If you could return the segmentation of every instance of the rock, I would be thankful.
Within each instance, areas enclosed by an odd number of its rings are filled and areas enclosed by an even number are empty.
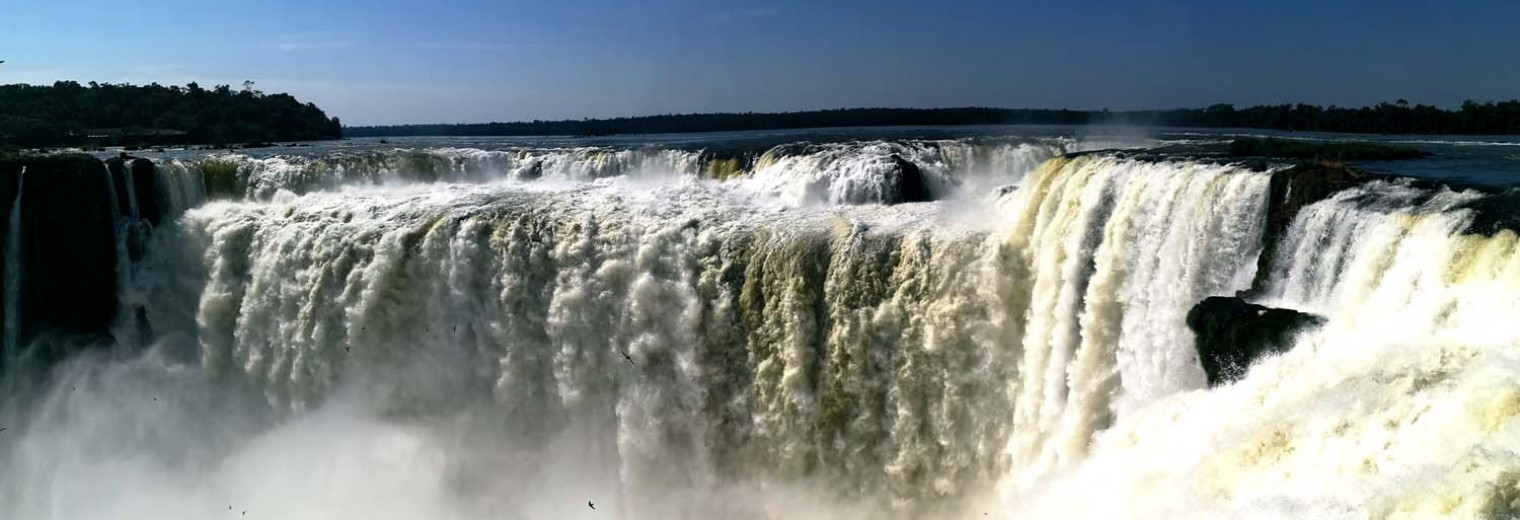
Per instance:
[[[24,340],[43,335],[68,338],[70,343],[85,343],[91,337],[107,337],[117,311],[116,292],[117,279],[114,217],[111,211],[111,176],[102,161],[86,155],[60,155],[24,159],[26,171],[21,193],[23,263],[21,334]],[[45,350],[37,354],[47,360],[63,354]]]
[[[161,225],[162,211],[160,204],[160,189],[155,165],[151,160],[139,158],[132,161],[130,166],[136,199],[140,218],[150,223],[155,227]]]
[[[23,165],[19,157],[0,157],[0,295],[6,294],[8,281],[4,278],[3,267],[8,259],[9,249],[9,235],[13,206],[17,194],[19,174]],[[5,298],[0,297],[0,338],[6,337],[3,317],[6,311],[5,307],[6,303]],[[0,368],[4,365],[7,357],[0,353]]]
[[[898,200],[889,202],[909,203],[914,202],[927,202],[933,200],[924,177],[920,169],[913,163],[896,154],[890,156],[897,169]]]
[[[1196,349],[1211,387],[1234,380],[1242,376],[1253,362],[1264,356],[1285,351],[1293,345],[1289,344],[1296,332],[1323,324],[1323,318],[1289,309],[1272,308],[1250,303],[1238,297],[1208,297],[1193,307],[1186,317],[1187,326],[1196,334]]]

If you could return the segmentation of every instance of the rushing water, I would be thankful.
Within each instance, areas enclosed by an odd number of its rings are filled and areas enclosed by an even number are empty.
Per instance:
[[[1209,161],[1061,154],[1116,144],[1064,137],[855,138],[717,152],[712,142],[559,143],[322,150],[290,155],[179,154],[160,161],[157,186],[168,218],[124,279],[121,301],[140,308],[156,339],[132,353],[88,351],[55,368],[50,382],[7,409],[0,445],[0,516],[15,518],[320,518],[932,518],[1505,517],[1520,494],[1520,330],[1507,325],[1520,307],[1520,254],[1515,233],[1467,234],[1480,193],[1375,180],[1300,210],[1259,274],[1273,171]],[[1237,382],[1208,389],[1184,316],[1202,298],[1247,290],[1263,277],[1263,303],[1323,314],[1327,325],[1300,333],[1291,351],[1262,360]],[[898,204],[901,168],[894,155],[915,165],[936,202]]]

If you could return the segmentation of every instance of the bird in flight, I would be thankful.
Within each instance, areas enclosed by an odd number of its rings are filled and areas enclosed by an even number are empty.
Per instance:
[[[618,351],[632,366],[638,366],[631,357],[626,351]]]
[[[596,510],[594,503],[590,501],[587,502],[588,507],[592,510]]]

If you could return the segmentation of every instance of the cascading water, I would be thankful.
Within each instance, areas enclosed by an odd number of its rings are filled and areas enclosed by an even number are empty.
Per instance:
[[[131,165],[123,165],[120,171],[124,179],[122,188],[125,192],[126,199],[118,198],[118,188],[109,167],[103,169],[108,195],[113,237],[116,279],[115,298],[116,304],[115,323],[111,328],[119,346],[130,346],[140,337],[130,295],[134,288],[132,277],[134,271],[129,246],[133,229],[139,222]],[[124,199],[127,203],[126,211],[119,205]]]
[[[704,151],[654,148],[514,148],[502,150],[447,148],[332,153],[318,156],[279,156],[259,158],[226,153],[196,160],[178,159],[167,161],[160,179],[173,207],[189,208],[208,195],[238,199],[268,201],[283,191],[297,194],[356,186],[414,183],[479,183],[513,180],[587,181],[617,177],[661,180],[702,178],[735,181],[758,193],[775,196],[792,204],[854,204],[894,202],[900,188],[891,155],[897,155],[925,170],[927,189],[937,198],[979,198],[1016,183],[1046,160],[1081,146],[1065,139],[1021,142],[942,141],[875,141],[812,145],[782,145],[763,151],[748,167],[740,159],[707,157]]]
[[[1013,312],[1026,318],[1021,336],[1023,350],[1010,448],[1022,486],[1031,486],[1051,470],[1082,458],[1092,433],[1107,426],[1114,415],[1176,392],[1204,387],[1204,379],[1185,320],[1186,311],[1206,296],[1232,293],[1249,287],[1260,247],[1269,175],[1230,167],[1190,163],[1129,161],[1104,157],[1052,160],[1011,196],[1013,230],[1009,242],[1020,262],[1017,275],[1028,280],[1029,294],[1020,296]]]
[[[3,351],[6,366],[11,366],[15,356],[20,353],[21,321],[21,282],[23,278],[24,253],[23,246],[22,224],[23,216],[22,203],[24,191],[26,170],[23,166],[17,175],[17,190],[12,204],[5,244],[5,262],[3,267],[4,285],[4,328]]]
[[[646,177],[697,176],[701,152],[663,149],[619,149],[586,147],[570,148],[490,150],[451,148],[336,153],[318,157],[282,156],[259,158],[229,154],[213,156],[199,161],[192,166],[203,172],[207,191],[223,196],[253,200],[269,200],[282,191],[297,193],[335,189],[350,185],[448,182],[474,183],[505,180],[536,180],[583,181],[619,176]]]
[[[891,157],[897,156],[914,164],[923,171],[928,191],[938,199],[959,195],[974,198],[1018,182],[1046,160],[1066,152],[1072,144],[1061,142],[1008,143],[983,144],[957,141],[902,142],[874,141],[868,142],[775,147],[760,156],[753,171],[744,182],[757,191],[773,194],[793,204],[854,204],[889,201],[900,198],[899,167]]]
[[[1293,222],[1264,296],[1274,304],[1322,312],[1329,319],[1323,327],[1301,333],[1290,351],[1261,361],[1237,383],[1207,392],[1184,393],[1125,417],[1094,441],[1092,458],[1026,498],[1024,514],[1035,516],[1215,518],[1225,516],[1280,518],[1511,518],[1520,512],[1520,405],[1520,354],[1520,330],[1503,325],[1520,310],[1520,253],[1515,233],[1505,229],[1491,236],[1465,234],[1474,213],[1463,205],[1483,197],[1482,193],[1423,189],[1400,183],[1373,182],[1305,208]]]
[[[1520,335],[1492,328],[1520,308],[1520,257],[1514,232],[1465,236],[1478,195],[1373,180],[1298,211],[1258,274],[1277,169],[1105,153],[1056,157],[1081,145],[1067,142],[867,141],[776,146],[744,163],[698,151],[596,148],[350,152],[260,159],[226,155],[164,162],[156,175],[166,219],[131,275],[127,300],[144,307],[159,341],[137,359],[82,354],[54,370],[53,380],[0,446],[0,516],[23,518],[212,517],[234,511],[275,518],[748,518],[1175,517],[1179,516],[1502,517],[1515,496],[1520,360],[1510,353]],[[1263,303],[1318,313],[1328,322],[1300,334],[1290,352],[1262,360],[1234,383],[1208,389],[1185,317],[1196,302],[1251,289]],[[918,167],[937,203],[892,205],[893,155]]]

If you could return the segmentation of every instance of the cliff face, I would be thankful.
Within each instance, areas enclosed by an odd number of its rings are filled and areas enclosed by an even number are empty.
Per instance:
[[[30,360],[46,363],[63,358],[73,346],[108,340],[119,311],[118,295],[124,263],[141,257],[151,229],[162,220],[153,162],[144,159],[103,161],[87,155],[61,155],[57,156],[12,158],[0,161],[0,263],[6,267],[0,281],[0,310],[0,336],[7,339],[5,361]]]

